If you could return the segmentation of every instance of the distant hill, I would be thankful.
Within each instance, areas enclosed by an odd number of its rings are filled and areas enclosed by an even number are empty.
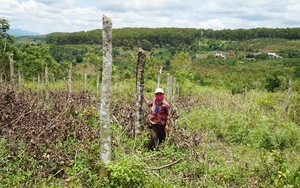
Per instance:
[[[9,29],[7,32],[7,33],[16,37],[23,36],[31,36],[42,35],[40,34],[39,33],[26,30],[20,29]]]

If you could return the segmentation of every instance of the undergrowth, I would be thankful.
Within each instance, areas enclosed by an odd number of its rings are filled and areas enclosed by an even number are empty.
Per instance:
[[[71,96],[67,93],[54,93],[47,102],[43,93],[10,93],[1,89],[1,98],[0,167],[0,184],[4,187],[152,187],[299,187],[300,181],[299,139],[300,135],[299,125],[295,116],[285,110],[285,94],[278,92],[273,94],[265,92],[251,91],[245,96],[241,94],[232,95],[229,91],[202,87],[193,88],[199,92],[186,93],[180,98],[176,98],[171,101],[173,113],[171,129],[165,142],[160,145],[158,151],[151,151],[147,150],[148,138],[148,131],[146,127],[135,140],[132,135],[135,107],[133,98],[123,93],[135,93],[131,89],[135,84],[129,83],[127,87],[121,84],[113,89],[114,96],[118,96],[117,100],[112,101],[111,127],[112,145],[112,160],[106,165],[101,162],[99,155],[99,122],[97,106],[98,102],[93,93],[75,93]],[[297,110],[297,94],[291,101],[290,107]],[[103,167],[107,169],[107,174],[100,173]],[[151,96],[151,91],[146,87],[147,95]],[[147,107],[144,112],[146,122]]]

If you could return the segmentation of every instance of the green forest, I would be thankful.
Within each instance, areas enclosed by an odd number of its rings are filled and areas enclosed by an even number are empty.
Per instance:
[[[0,184],[5,187],[196,187],[300,187],[300,28],[276,28],[226,29],[220,30],[185,28],[128,28],[112,29],[112,56],[111,123],[112,160],[105,166],[99,156],[100,145],[99,120],[100,87],[103,61],[102,29],[68,33],[51,33],[46,35],[15,37],[6,33],[10,28],[9,21],[1,17],[0,22],[0,178]],[[171,105],[171,124],[167,139],[156,151],[149,151],[146,146],[148,141],[148,130],[146,126],[137,139],[132,135],[135,115],[137,54],[139,48],[146,50],[145,81],[145,96],[151,99],[157,86],[159,71],[163,70],[160,76],[160,84],[166,91],[168,87],[168,75],[172,76],[172,93],[168,93],[168,100]],[[72,93],[68,87],[68,77],[72,70]],[[143,109],[145,125],[149,111],[144,103]],[[105,175],[101,171],[104,165],[107,171]],[[11,70],[11,61],[14,66],[13,77]]]

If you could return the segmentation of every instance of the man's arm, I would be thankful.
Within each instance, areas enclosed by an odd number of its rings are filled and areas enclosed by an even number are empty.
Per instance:
[[[148,100],[144,95],[142,96],[145,101],[147,106],[151,107],[152,105],[152,101]]]
[[[144,95],[142,96],[146,103],[150,102],[149,101]]]

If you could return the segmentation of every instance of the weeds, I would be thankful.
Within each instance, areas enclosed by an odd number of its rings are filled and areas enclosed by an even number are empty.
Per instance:
[[[89,93],[75,93],[71,95],[63,92],[52,92],[49,101],[45,101],[43,93],[38,92],[34,93],[21,92],[17,93],[0,90],[1,119],[0,146],[0,182],[2,186],[29,187],[199,187],[299,187],[299,150],[299,127],[289,113],[284,112],[284,100],[277,100],[282,94],[276,93],[277,97],[261,92],[250,91],[247,102],[242,95],[232,95],[227,91],[217,90],[209,88],[197,88],[201,91],[190,96],[172,101],[173,109],[171,130],[165,142],[160,146],[158,151],[148,151],[146,146],[148,141],[148,131],[146,127],[135,141],[132,135],[132,131],[134,119],[134,102],[130,103],[119,100],[112,101],[112,160],[106,167],[108,171],[108,176],[101,175],[100,170],[104,165],[99,159],[99,138],[97,100]],[[119,92],[114,91],[116,95],[124,97]],[[145,122],[147,113],[145,108],[144,115]],[[127,90],[126,86],[121,87]]]

